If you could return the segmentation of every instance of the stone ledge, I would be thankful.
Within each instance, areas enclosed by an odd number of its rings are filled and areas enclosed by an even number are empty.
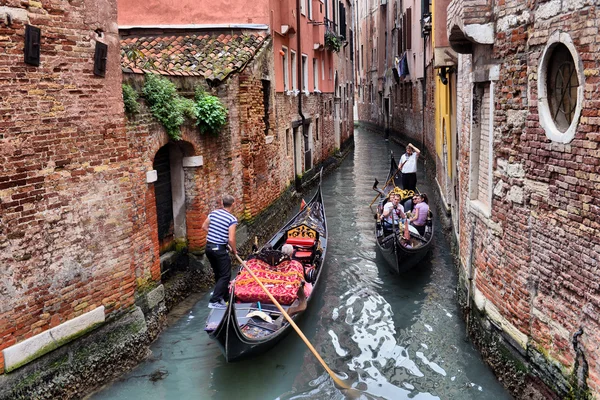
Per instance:
[[[94,309],[94,310],[72,319],[64,323],[16,344],[3,350],[5,362],[5,371],[10,372],[55,349],[75,339],[92,330],[105,321],[104,305]]]

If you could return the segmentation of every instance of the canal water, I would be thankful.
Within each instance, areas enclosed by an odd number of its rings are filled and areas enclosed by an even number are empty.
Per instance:
[[[436,231],[434,248],[415,271],[399,276],[390,273],[383,259],[378,256],[374,238],[374,220],[369,205],[376,194],[371,188],[376,177],[383,184],[388,171],[390,149],[399,158],[405,149],[359,127],[355,132],[355,148],[338,169],[323,179],[323,191],[329,231],[329,244],[324,272],[314,300],[299,325],[307,337],[332,369],[361,389],[362,399],[507,399],[511,398],[485,364],[472,344],[465,339],[465,329],[456,300],[457,277],[448,244],[440,230]],[[252,359],[234,363],[226,363],[217,345],[203,331],[209,295],[206,294],[181,318],[166,329],[152,346],[152,357],[128,374],[90,397],[95,400],[106,399],[258,399],[344,399],[344,395],[335,388],[331,379],[294,331],[269,352]],[[434,184],[425,180],[422,161],[419,166],[418,187],[422,192],[433,193]]]

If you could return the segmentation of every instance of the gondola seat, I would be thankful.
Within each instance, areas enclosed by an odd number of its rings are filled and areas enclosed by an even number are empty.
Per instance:
[[[316,239],[307,237],[288,237],[285,244],[291,244],[294,248],[294,252],[292,256],[293,259],[296,259],[302,262],[310,263],[314,254],[316,243]]]
[[[251,259],[245,263],[261,281],[264,285],[280,304],[289,305],[296,299],[298,290],[304,279],[304,268],[300,262],[293,260],[286,260],[275,266],[270,265],[265,261],[258,259]],[[246,269],[243,269],[235,279],[235,293],[236,301],[250,303],[259,301],[263,303],[271,303],[270,299]]]

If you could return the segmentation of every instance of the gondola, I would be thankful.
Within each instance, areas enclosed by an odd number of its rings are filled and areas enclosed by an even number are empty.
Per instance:
[[[319,186],[313,198],[262,247],[247,258],[246,263],[261,280],[295,322],[302,317],[313,297],[323,269],[327,243],[327,228],[320,181]],[[240,271],[231,285],[229,302],[226,309],[212,309],[206,322],[205,330],[211,338],[217,341],[225,357],[228,362],[250,357],[263,353],[274,346],[288,334],[292,327],[284,318],[281,313],[244,269],[240,267]],[[280,251],[285,243],[293,246],[294,251],[291,257]]]
[[[410,226],[410,239],[406,239],[403,227],[387,230],[380,219],[383,209],[384,204],[388,201],[389,195],[393,192],[401,195],[401,204],[406,212],[412,210],[412,197],[416,192],[400,189],[401,176],[398,170],[398,165],[392,153],[390,164],[390,170],[386,182],[386,186],[382,189],[377,188],[377,180],[372,188],[380,193],[377,211],[375,215],[376,223],[375,231],[377,247],[390,268],[394,273],[403,273],[409,271],[419,264],[431,248],[434,230],[433,220],[433,216],[430,205],[424,236],[420,234]]]

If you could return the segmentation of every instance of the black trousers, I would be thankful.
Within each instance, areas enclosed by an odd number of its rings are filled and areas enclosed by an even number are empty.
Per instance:
[[[403,189],[416,191],[417,176],[416,173],[402,173],[402,183]]]
[[[222,299],[225,301],[229,300],[228,286],[231,279],[231,260],[228,252],[221,244],[216,251],[210,244],[206,244],[206,255],[211,265],[215,279],[215,287],[209,302],[217,302]]]

